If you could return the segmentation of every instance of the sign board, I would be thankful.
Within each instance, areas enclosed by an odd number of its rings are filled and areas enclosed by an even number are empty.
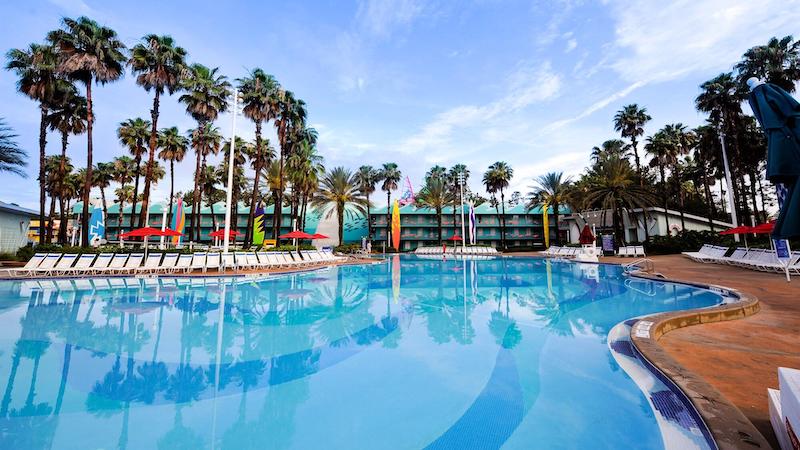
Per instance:
[[[614,252],[614,236],[612,235],[602,235],[602,247],[604,254],[613,254]]]
[[[276,245],[276,240],[274,239],[264,239],[262,243],[262,244],[264,248],[268,248],[275,247]]]
[[[785,273],[787,281],[791,281],[791,278],[789,269],[789,265],[791,261],[791,251],[788,240],[784,239],[773,239],[773,243],[775,248],[775,252],[778,262],[783,266]]]

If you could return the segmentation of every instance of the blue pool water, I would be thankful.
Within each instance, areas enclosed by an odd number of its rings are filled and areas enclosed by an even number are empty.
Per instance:
[[[665,448],[656,415],[647,397],[613,357],[607,339],[611,328],[629,318],[655,312],[709,306],[722,301],[715,293],[686,286],[626,279],[620,267],[516,258],[469,261],[394,257],[389,263],[334,268],[301,274],[249,279],[186,278],[0,281],[0,448],[187,448],[322,448],[331,449],[436,448]]]

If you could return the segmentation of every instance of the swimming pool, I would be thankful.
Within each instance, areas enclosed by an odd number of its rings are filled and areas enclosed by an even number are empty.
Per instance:
[[[691,426],[692,413],[658,383],[645,381],[625,357],[635,358],[618,329],[630,318],[655,312],[711,306],[722,301],[716,293],[688,286],[627,278],[619,266],[571,263],[531,258],[500,258],[480,260],[425,259],[393,256],[388,263],[337,267],[293,275],[238,278],[122,278],[0,282],[0,448],[471,448],[664,448],[664,435],[683,433],[682,440],[703,449],[707,444],[701,432]]]

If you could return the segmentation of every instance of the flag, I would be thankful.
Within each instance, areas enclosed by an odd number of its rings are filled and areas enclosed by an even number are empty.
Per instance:
[[[256,210],[253,225],[253,235],[252,244],[257,246],[263,244],[265,236],[266,227],[265,218],[265,213],[263,207],[259,204]]]
[[[476,220],[474,206],[471,202],[470,204],[469,215],[469,234],[470,232],[469,241],[470,245],[476,245],[476,236],[477,232],[476,227]]]
[[[400,233],[401,229],[399,205],[396,199],[393,206],[392,214],[391,227],[391,244],[398,252],[400,249]]]
[[[183,233],[185,225],[185,215],[184,211],[182,198],[179,197],[176,203],[176,208],[172,219],[171,228],[178,232]],[[183,236],[173,236],[171,239],[173,245],[180,245]]]
[[[548,208],[548,204],[544,202],[543,207],[543,222],[544,234],[545,248],[549,248],[550,232],[549,227]]]

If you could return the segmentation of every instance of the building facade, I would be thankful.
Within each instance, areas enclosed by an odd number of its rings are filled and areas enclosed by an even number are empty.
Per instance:
[[[682,217],[679,211],[665,209],[661,207],[650,207],[643,209],[639,208],[622,212],[622,225],[625,241],[629,243],[644,242],[647,236],[659,236],[674,235],[684,229],[692,231],[711,231],[713,222],[713,231],[718,232],[733,226],[730,222],[715,220],[709,222],[709,218],[686,213]],[[563,216],[561,228],[567,229],[568,242],[577,244],[581,229],[587,224],[595,229],[598,234],[614,234],[612,214],[610,210],[590,210]]]
[[[0,202],[0,252],[5,253],[15,253],[19,248],[28,244],[29,240],[28,232],[30,227],[31,220],[38,217],[38,212],[10,203]]]
[[[506,244],[508,248],[544,248],[544,221],[541,207],[528,210],[524,205],[506,206],[504,216],[487,203],[475,206],[476,226],[476,244],[492,246],[498,249],[501,245],[501,216],[505,218]],[[436,213],[434,209],[417,207],[413,205],[407,205],[400,208],[401,235],[400,244],[400,251],[412,251],[421,246],[438,245],[439,240]],[[377,249],[387,241],[389,218],[387,214],[387,207],[371,210],[373,249]],[[445,207],[442,216],[442,239],[446,240],[456,235],[461,236],[461,210],[457,208],[454,216],[452,207]],[[555,239],[556,229],[552,217],[552,208],[549,208],[550,215],[549,230],[551,239]],[[464,206],[465,234],[469,237],[469,208]],[[570,212],[564,207],[560,207],[561,214]],[[563,238],[567,230],[565,226],[560,232]]]

